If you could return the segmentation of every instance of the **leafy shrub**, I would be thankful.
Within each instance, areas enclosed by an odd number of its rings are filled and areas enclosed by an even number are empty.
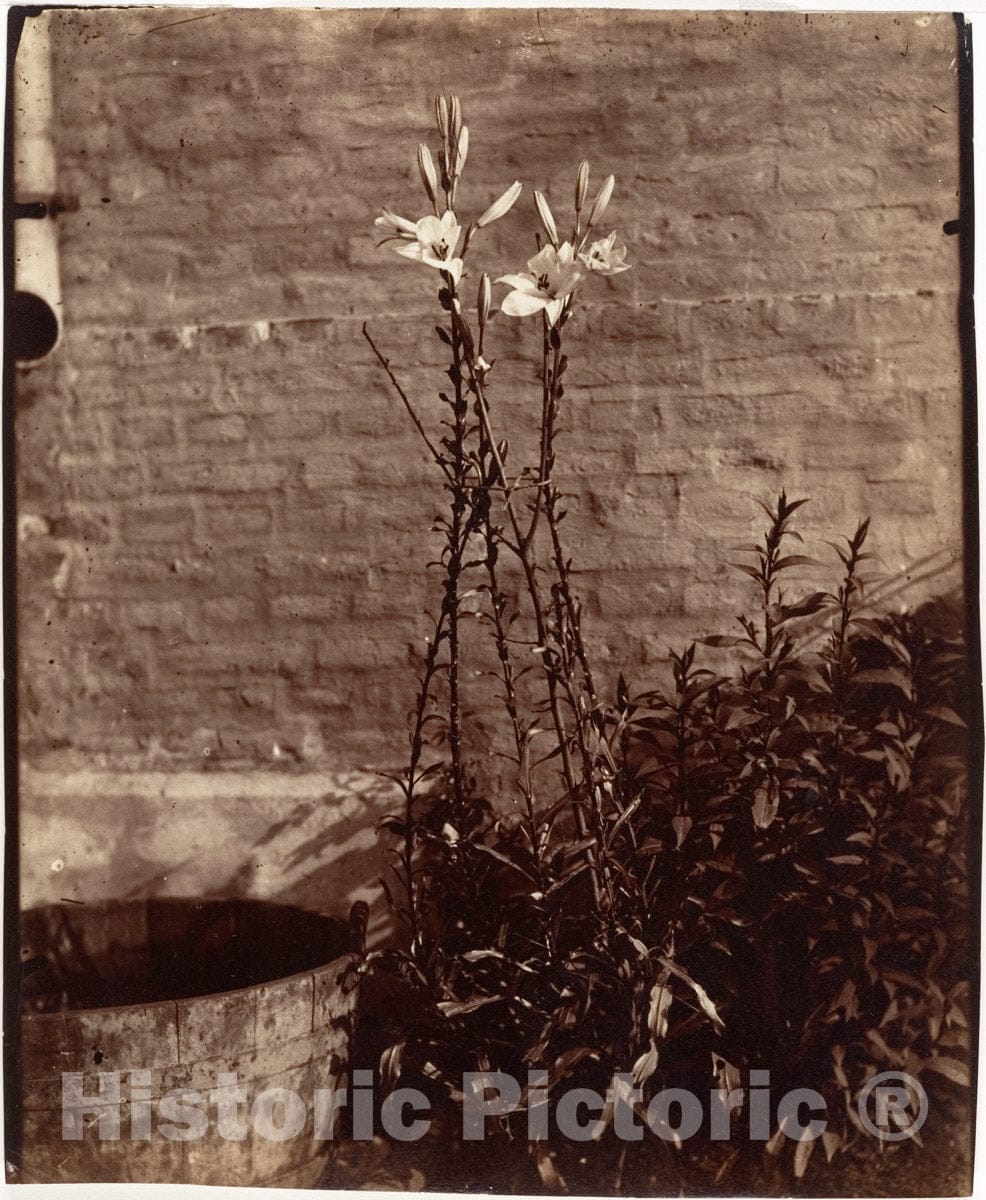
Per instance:
[[[364,329],[443,477],[450,509],[436,526],[443,537],[440,600],[411,719],[409,766],[399,778],[405,806],[381,824],[395,840],[395,876],[385,886],[407,934],[405,947],[371,955],[365,969],[386,978],[393,1012],[379,1063],[386,1087],[400,1079],[460,1102],[464,1071],[501,1071],[523,1082],[531,1069],[545,1073],[499,1121],[500,1132],[523,1138],[532,1107],[581,1085],[608,1097],[593,1133],[601,1154],[615,1145],[617,1174],[625,1157],[612,1130],[622,1103],[644,1114],[652,1096],[670,1086],[720,1098],[740,1144],[766,1136],[766,1151],[802,1176],[817,1142],[754,1129],[748,1101],[750,1072],[768,1070],[773,1093],[812,1087],[826,1099],[829,1125],[819,1139],[829,1160],[866,1134],[856,1109],[860,1092],[875,1073],[892,1068],[968,1084],[965,826],[964,656],[959,631],[934,628],[926,614],[873,616],[864,605],[867,522],[833,548],[839,567],[833,588],[792,597],[787,582],[815,561],[798,552],[794,516],[805,500],[776,499],[760,542],[739,548],[756,600],[731,633],[704,640],[726,667],[702,666],[700,643],[670,654],[672,688],[633,695],[621,678],[611,703],[599,695],[563,541],[564,501],[553,479],[558,416],[564,399],[562,334],[594,258],[611,274],[626,269],[610,238],[589,248],[581,224],[589,166],[578,169],[572,241],[561,243],[546,199],[535,192],[535,208],[548,243],[530,263],[531,279],[508,275],[507,315],[536,315],[542,333],[538,459],[508,478],[506,443],[497,438],[484,346],[492,320],[489,278],[480,279],[474,330],[458,297],[472,235],[512,207],[517,183],[462,235],[453,207],[467,141],[457,100],[439,98],[439,171],[424,147],[417,160],[434,216],[411,223],[388,212],[378,223],[402,243],[398,251],[441,273],[439,338],[451,354],[442,430],[435,437]],[[464,765],[463,672],[467,616],[492,639],[516,792],[477,796]],[[564,1149],[536,1139],[529,1146],[545,1185],[564,1188]],[[526,585],[526,609],[510,600],[502,582],[503,558],[518,562]],[[591,209],[590,229],[613,191],[610,176]]]

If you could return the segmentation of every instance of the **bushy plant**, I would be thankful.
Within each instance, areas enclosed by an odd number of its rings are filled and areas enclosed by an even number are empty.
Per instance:
[[[474,313],[461,297],[479,231],[511,210],[522,188],[517,182],[463,231],[455,207],[469,141],[456,98],[438,98],[439,163],[422,145],[417,164],[432,213],[414,222],[387,211],[378,221],[401,255],[439,273],[437,336],[449,352],[449,388],[438,395],[444,417],[435,433],[364,326],[364,330],[441,475],[449,507],[436,526],[443,540],[438,604],[411,717],[409,762],[398,778],[404,807],[381,824],[396,846],[388,896],[407,933],[404,946],[369,956],[367,971],[389,974],[397,1016],[380,1061],[384,1083],[412,1079],[460,1101],[464,1071],[500,1071],[522,1081],[541,1072],[500,1121],[501,1132],[524,1137],[533,1104],[552,1106],[563,1090],[579,1084],[607,1097],[591,1135],[622,1175],[625,1149],[612,1132],[621,1110],[643,1113],[655,1092],[674,1085],[714,1099],[744,1145],[753,1137],[802,1176],[817,1141],[753,1128],[746,1094],[752,1071],[769,1070],[772,1089],[815,1088],[828,1103],[828,1126],[819,1140],[829,1160],[864,1134],[856,1106],[861,1091],[876,1073],[891,1068],[968,1083],[965,833],[961,633],[933,631],[920,616],[876,616],[864,607],[867,522],[833,548],[839,567],[832,589],[793,596],[787,582],[815,562],[796,550],[795,514],[805,500],[776,499],[760,542],[740,548],[756,601],[731,634],[704,639],[720,669],[702,664],[700,643],[670,654],[672,688],[632,695],[622,677],[608,702],[593,669],[564,535],[564,500],[554,479],[557,435],[565,398],[563,334],[592,275],[628,270],[615,235],[589,241],[615,186],[608,176],[587,213],[588,163],[576,171],[572,235],[563,242],[544,194],[533,193],[540,233],[526,273],[507,275],[502,314],[535,318],[541,342],[536,460],[508,471],[508,447],[497,426],[489,345],[493,311],[491,278],[480,275]],[[475,629],[491,643],[512,765],[504,794],[478,794],[469,777],[463,693]],[[529,1147],[545,1185],[565,1187],[565,1149],[538,1138]],[[523,606],[502,581],[511,561],[524,581]]]

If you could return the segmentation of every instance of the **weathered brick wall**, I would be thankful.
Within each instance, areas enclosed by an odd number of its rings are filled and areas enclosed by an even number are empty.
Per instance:
[[[806,532],[832,538],[869,513],[886,572],[913,597],[951,586],[960,549],[960,382],[956,324],[957,244],[941,227],[957,214],[956,46],[951,17],[617,12],[202,11],[56,10],[53,19],[60,185],[80,206],[60,218],[66,338],[48,363],[18,378],[19,581],[25,754],[34,764],[235,765],[397,761],[415,656],[425,632],[421,570],[437,493],[429,466],[359,332],[365,317],[431,420],[442,358],[431,330],[435,278],[377,246],[371,222],[382,203],[421,216],[414,144],[432,133],[432,95],[441,87],[460,94],[473,139],[460,208],[474,216],[515,177],[527,185],[520,206],[476,245],[492,275],[519,269],[533,248],[532,186],[567,213],[578,160],[619,178],[605,226],[625,233],[633,270],[598,286],[569,330],[568,429],[562,448],[591,637],[607,663],[649,683],[668,644],[724,627],[745,591],[726,561],[757,523],[753,498],[780,490],[811,496]],[[523,443],[535,402],[533,326],[495,322],[497,401],[514,440]]]

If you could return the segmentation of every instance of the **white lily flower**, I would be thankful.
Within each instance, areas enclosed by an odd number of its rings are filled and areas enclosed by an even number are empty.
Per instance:
[[[545,311],[549,325],[555,325],[563,312],[566,300],[583,276],[576,263],[574,249],[568,241],[558,247],[546,246],[528,262],[528,273],[508,275],[498,278],[497,282],[506,284],[513,289],[501,305],[501,311],[510,316],[524,317]]]
[[[601,275],[610,276],[630,269],[630,265],[623,262],[627,252],[625,245],[616,246],[616,232],[614,231],[606,238],[593,242],[587,251],[581,252],[578,257],[588,270]]]
[[[461,277],[463,261],[460,257],[455,257],[455,250],[461,232],[453,211],[449,210],[440,218],[429,215],[419,220],[414,227],[414,240],[395,248],[398,254],[449,274],[457,286]]]

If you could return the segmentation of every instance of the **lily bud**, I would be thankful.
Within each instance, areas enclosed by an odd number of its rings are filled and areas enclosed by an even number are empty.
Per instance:
[[[467,358],[471,360],[475,358],[474,344],[472,335],[469,326],[463,317],[460,304],[459,310],[455,312],[455,325],[460,338],[465,348]]]
[[[489,314],[491,303],[491,283],[488,274],[483,273],[479,285],[477,297],[477,309],[478,323],[481,336],[486,324]]]
[[[448,105],[445,95],[438,95],[436,98],[436,117],[438,128],[443,140],[448,141],[449,118]]]
[[[614,175],[609,175],[600,189],[594,201],[588,220],[588,227],[594,225],[602,215],[608,205],[615,186],[615,179]]]
[[[460,176],[466,160],[468,151],[469,137],[468,127],[463,125],[459,133],[457,145],[455,169],[454,173],[456,177]]]
[[[586,197],[589,177],[589,162],[584,160],[580,165],[578,171],[575,198],[575,210],[577,214],[580,213]]]
[[[522,184],[516,180],[482,215],[476,222],[476,228],[482,228],[504,216],[514,204],[522,191]]]
[[[417,158],[419,169],[424,187],[430,201],[435,204],[438,194],[438,177],[431,154],[426,144],[420,143]]]
[[[449,172],[449,167],[447,151],[444,145],[439,151],[439,164],[442,190],[448,192],[451,186],[451,180]]]
[[[461,108],[459,98],[452,94],[449,98],[450,112],[451,132],[452,138],[457,138],[462,125]]]
[[[543,193],[535,190],[534,197],[535,204],[539,218],[546,233],[553,246],[557,248],[558,244],[558,235],[554,219],[547,201]]]

